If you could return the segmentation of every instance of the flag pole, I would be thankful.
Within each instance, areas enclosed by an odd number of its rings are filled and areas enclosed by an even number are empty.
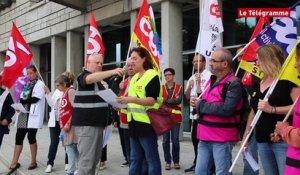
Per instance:
[[[232,60],[233,61],[243,52],[244,52],[245,49],[256,40],[256,37],[254,38],[248,43],[235,55]]]
[[[240,65],[241,63],[240,61],[237,69],[235,73],[235,75],[236,77],[240,69]]]
[[[203,32],[201,32],[203,28],[203,23],[202,25],[203,18],[204,14],[203,16],[204,10],[205,0],[200,0],[200,4],[198,5],[202,8],[198,8],[202,11],[198,12],[200,13],[199,30],[200,28],[198,36],[199,38],[199,44],[198,42],[198,38],[197,41],[195,52],[194,57],[196,56],[196,52],[199,47],[199,55],[200,53],[201,37],[201,33]],[[199,71],[200,65],[200,60],[197,61],[197,65],[198,71],[197,69],[198,76],[200,73],[200,69]],[[194,72],[194,70],[193,70],[192,75]],[[194,65],[193,68],[194,69]],[[197,86],[197,83],[196,84]]]
[[[34,66],[35,66],[40,77],[43,83],[45,84],[45,81],[44,81],[40,72],[38,68],[35,63],[34,59],[32,59],[32,62]]]
[[[199,17],[200,15],[199,24],[199,30],[196,46],[193,59],[195,58],[197,51],[198,47],[199,49],[199,53],[197,54],[200,54],[200,50],[199,46],[200,48],[201,38],[201,31],[203,26],[201,22],[202,22],[204,7],[204,2],[206,1],[202,0],[199,3]],[[197,69],[198,67],[197,72],[199,76],[200,73],[200,61],[201,60],[197,59]],[[192,61],[192,77],[194,73],[194,64]],[[202,94],[202,92],[199,97],[197,98],[200,98]],[[193,81],[195,81],[197,80],[193,79]],[[197,82],[196,82],[196,86],[197,86]]]

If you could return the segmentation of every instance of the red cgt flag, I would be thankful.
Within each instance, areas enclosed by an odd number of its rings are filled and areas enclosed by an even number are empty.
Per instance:
[[[31,51],[29,47],[23,37],[13,22],[13,24],[11,34],[11,36],[9,40],[9,45],[6,54],[3,73],[2,78],[2,84],[7,87],[11,88],[19,76],[23,75],[22,74],[23,69],[29,64],[33,56]]]
[[[105,50],[104,44],[102,40],[102,38],[98,29],[98,28],[94,15],[93,10],[90,14],[90,29],[87,48],[87,53],[85,61],[85,67],[86,67],[88,60],[88,58],[91,54],[96,53],[104,54]]]
[[[159,70],[159,52],[156,43],[154,31],[152,24],[149,8],[149,6],[147,2],[147,0],[143,0],[142,7],[141,5],[140,9],[136,22],[133,35],[133,40],[139,47],[143,47],[148,50],[154,62],[157,69]]]
[[[255,62],[256,60],[256,50],[258,49],[259,45],[255,42],[254,42],[251,44],[246,48],[244,53],[242,59],[247,61],[250,62]],[[270,24],[270,22],[268,18],[266,17],[260,17],[260,18],[254,30],[250,39],[250,41],[258,35],[266,26]]]

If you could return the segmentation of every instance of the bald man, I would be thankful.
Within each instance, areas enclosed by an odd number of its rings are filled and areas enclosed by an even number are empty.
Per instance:
[[[74,101],[73,110],[72,125],[75,126],[75,132],[78,138],[78,150],[79,154],[78,169],[78,174],[83,175],[88,175],[95,174],[96,169],[96,165],[99,161],[101,155],[103,140],[103,132],[104,128],[108,125],[108,105],[100,96],[96,95],[99,90],[104,90],[105,88],[101,81],[106,78],[116,75],[122,76],[124,74],[124,70],[120,68],[115,69],[106,71],[102,71],[102,68],[104,60],[103,55],[99,54],[93,54],[89,56],[87,64],[87,68],[81,73],[77,79],[77,87],[75,96]]]

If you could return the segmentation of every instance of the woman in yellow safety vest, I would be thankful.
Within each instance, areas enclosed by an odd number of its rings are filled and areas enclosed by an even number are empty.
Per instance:
[[[142,171],[143,161],[146,160],[147,164],[148,175],[161,175],[161,165],[158,150],[157,137],[152,127],[148,116],[146,112],[147,109],[156,108],[156,110],[159,106],[158,101],[161,100],[162,91],[161,90],[161,83],[157,72],[154,68],[154,64],[150,55],[148,51],[144,48],[138,47],[140,48],[133,48],[131,52],[131,59],[133,63],[136,74],[131,79],[128,91],[128,97],[120,97],[116,100],[120,103],[128,104],[127,119],[129,123],[129,130],[131,151],[130,156],[130,160],[131,162],[129,170],[129,175],[141,175]]]

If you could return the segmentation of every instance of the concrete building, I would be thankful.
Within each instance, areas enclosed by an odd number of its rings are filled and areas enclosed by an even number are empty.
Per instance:
[[[103,69],[109,69],[116,66],[120,66],[120,61],[125,61],[130,41],[130,36],[133,30],[137,14],[142,0],[0,0],[0,67],[2,71],[5,56],[5,52],[8,47],[8,43],[12,25],[12,21],[14,21],[32,50],[34,63],[38,66],[45,83],[53,89],[55,77],[65,71],[71,71],[77,73],[81,72],[83,65],[89,30],[89,25],[90,11],[94,11],[95,17],[102,33],[102,37],[106,48],[105,61],[106,65]],[[176,72],[176,82],[180,83],[184,83],[191,74],[192,68],[192,59],[199,30],[199,0],[148,0],[149,4],[153,6],[155,14],[157,27],[162,40],[162,46],[164,57],[167,61],[167,66],[175,68]],[[253,2],[238,0],[218,0],[222,10],[224,30],[223,37],[223,45],[229,48],[234,48],[241,44],[247,43],[257,20],[245,18],[241,19],[237,19],[237,7],[290,7],[295,1],[282,2],[269,0],[262,0]],[[185,117],[185,130],[188,130],[188,117]],[[186,116],[188,112],[188,107],[183,108]],[[189,102],[184,100],[185,107]]]

